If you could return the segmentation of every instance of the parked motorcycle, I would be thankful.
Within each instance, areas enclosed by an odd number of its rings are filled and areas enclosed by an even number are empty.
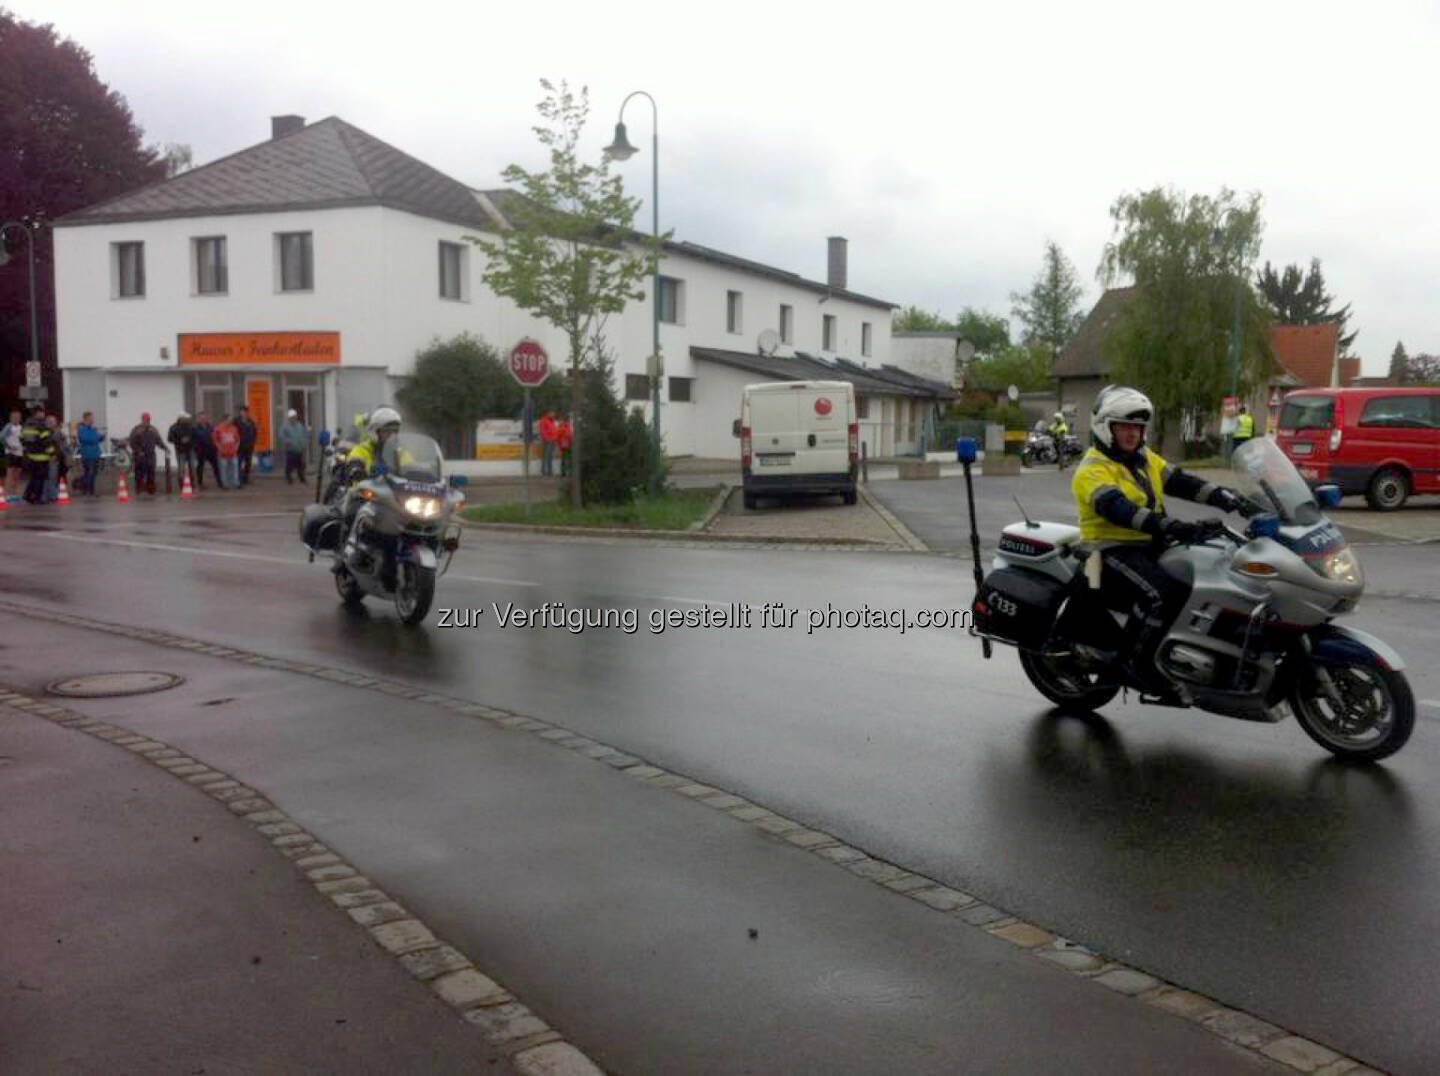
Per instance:
[[[1083,455],[1084,447],[1077,438],[1069,433],[1061,437],[1057,447],[1057,439],[1040,423],[1027,433],[1025,445],[1022,451],[1022,463],[1026,466],[1057,463],[1057,450],[1062,453],[1067,464]]]
[[[1157,664],[1172,692],[1154,699],[1122,669],[1128,646],[1125,610],[1111,610],[1098,588],[1098,564],[1085,571],[1090,554],[1080,551],[1078,527],[1030,520],[1005,526],[991,570],[982,580],[973,604],[971,634],[988,640],[1015,646],[1027,677],[1042,694],[1060,706],[1092,710],[1104,706],[1124,688],[1141,689],[1144,701],[1202,710],[1247,721],[1278,722],[1291,712],[1312,740],[1339,757],[1372,762],[1395,753],[1409,740],[1414,724],[1414,700],[1400,656],[1379,638],[1331,622],[1354,609],[1364,589],[1363,569],[1338,528],[1324,516],[1315,496],[1329,508],[1339,503],[1339,487],[1320,486],[1314,494],[1284,454],[1271,440],[1258,438],[1234,451],[1235,487],[1250,500],[1254,511],[1243,535],[1220,520],[1211,520],[1197,543],[1169,548],[1159,559],[1164,570],[1191,588],[1189,597],[1157,651]]]
[[[436,580],[445,573],[459,544],[460,528],[450,517],[465,498],[459,487],[464,481],[456,475],[448,485],[442,478],[442,457],[438,444],[428,436],[404,433],[386,439],[374,478],[355,478],[335,500],[308,505],[301,514],[300,535],[313,561],[317,553],[330,553],[337,592],[347,605],[360,605],[367,595],[394,601],[400,619],[409,626],[421,622],[432,604]]]

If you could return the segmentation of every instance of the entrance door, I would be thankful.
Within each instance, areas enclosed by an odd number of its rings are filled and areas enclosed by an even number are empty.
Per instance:
[[[319,387],[301,387],[287,386],[285,392],[285,400],[286,416],[291,408],[299,413],[300,419],[311,431],[311,440],[307,443],[306,456],[307,465],[314,465],[314,436],[323,420],[323,412],[321,406],[321,391]]]

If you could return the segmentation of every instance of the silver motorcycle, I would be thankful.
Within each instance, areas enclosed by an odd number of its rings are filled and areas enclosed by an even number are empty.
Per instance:
[[[1145,700],[1253,721],[1278,722],[1291,713],[1310,737],[1336,756],[1369,763],[1397,752],[1410,738],[1415,718],[1414,700],[1400,656],[1379,638],[1332,622],[1355,608],[1365,586],[1361,564],[1338,528],[1320,510],[1339,503],[1339,488],[1322,486],[1313,493],[1282,451],[1269,439],[1257,438],[1234,452],[1235,485],[1254,509],[1244,534],[1212,519],[1197,543],[1169,548],[1159,557],[1162,568],[1189,588],[1189,597],[1156,652],[1156,664],[1172,692]],[[1128,652],[1126,611],[1109,608],[1098,585],[1098,561],[1088,570],[1078,527],[1028,520],[1005,527],[991,571],[984,577],[972,607],[972,634],[1017,647],[1022,667],[1035,688],[1059,706],[1092,710],[1108,704],[1123,688],[1144,689],[1130,680],[1121,663]]]
[[[460,526],[450,518],[464,500],[463,479],[454,475],[448,484],[443,480],[443,460],[438,444],[428,436],[404,433],[386,439],[373,477],[364,477],[354,472],[342,496],[305,507],[300,520],[300,533],[313,561],[317,553],[330,554],[337,592],[347,605],[359,606],[367,595],[394,601],[400,619],[407,625],[419,624],[429,612],[437,578],[448,569],[460,539]]]

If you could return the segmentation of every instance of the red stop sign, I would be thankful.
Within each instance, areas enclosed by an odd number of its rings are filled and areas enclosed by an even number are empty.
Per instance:
[[[517,382],[524,386],[531,387],[538,386],[546,380],[549,370],[547,353],[539,343],[528,338],[522,340],[511,351],[509,361],[510,371]]]

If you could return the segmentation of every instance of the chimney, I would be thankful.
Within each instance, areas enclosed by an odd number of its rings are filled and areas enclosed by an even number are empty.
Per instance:
[[[272,140],[278,139],[301,130],[305,125],[305,120],[303,116],[295,115],[284,115],[282,116],[272,116]]]
[[[834,289],[843,290],[847,289],[847,240],[843,237],[833,236],[828,238],[828,255],[827,282],[828,286]]]

